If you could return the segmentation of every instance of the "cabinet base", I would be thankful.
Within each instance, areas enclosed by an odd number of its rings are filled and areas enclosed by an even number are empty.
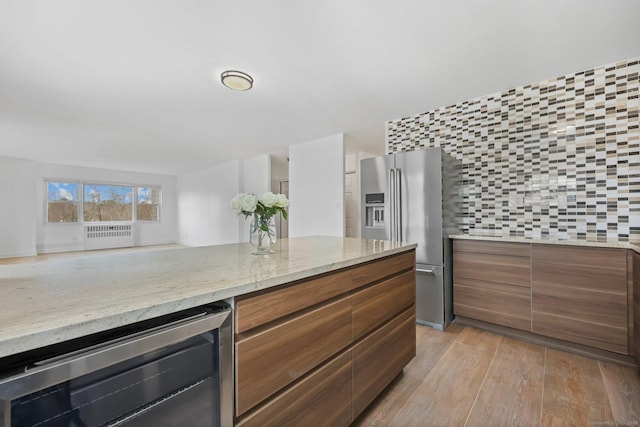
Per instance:
[[[640,367],[640,364],[636,362],[632,356],[628,356],[565,341],[515,329],[510,328],[460,316],[455,316],[454,323],[465,326],[469,326],[512,338],[562,351],[571,353],[590,358],[629,367]]]
[[[444,331],[445,329],[444,325],[427,321],[418,319],[416,321],[417,325],[418,324],[430,327],[437,330]]]

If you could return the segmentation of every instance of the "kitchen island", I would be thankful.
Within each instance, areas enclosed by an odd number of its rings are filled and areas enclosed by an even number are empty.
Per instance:
[[[415,245],[385,241],[327,237],[307,237],[281,240],[275,246],[275,254],[260,257],[252,255],[248,243],[121,254],[93,255],[80,258],[0,266],[0,358],[223,300],[235,307],[234,364],[236,375],[236,423],[251,426],[273,411],[282,415],[281,407],[292,407],[309,413],[309,402],[323,403],[314,410],[326,412],[335,409],[313,396],[349,396],[339,400],[341,419],[326,420],[335,425],[350,423],[401,370],[415,354]],[[254,367],[275,351],[280,355],[276,360],[298,364],[293,368],[272,365],[266,386],[252,387],[261,382],[255,377],[266,370]],[[308,353],[305,341],[314,336],[314,352]],[[297,405],[300,396],[310,400]],[[287,414],[288,419],[297,416],[297,412]],[[351,405],[352,386],[355,399]]]

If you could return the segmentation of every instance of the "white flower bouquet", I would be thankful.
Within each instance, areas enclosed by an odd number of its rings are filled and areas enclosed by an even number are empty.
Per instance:
[[[259,197],[252,193],[240,193],[232,199],[230,204],[232,209],[239,215],[252,218],[250,229],[250,243],[256,246],[256,254],[271,253],[270,246],[276,241],[275,230],[275,223],[274,218],[277,213],[281,213],[284,219],[287,219],[287,209],[289,206],[289,202],[286,196],[282,194],[275,194],[271,192],[266,192]]]
[[[231,200],[231,207],[238,215],[242,214],[246,217],[254,215],[267,219],[271,218],[278,213],[282,214],[283,218],[287,219],[287,212],[286,210],[289,206],[289,202],[286,196],[282,194],[275,194],[271,192],[267,192],[258,197],[253,193],[240,193]]]

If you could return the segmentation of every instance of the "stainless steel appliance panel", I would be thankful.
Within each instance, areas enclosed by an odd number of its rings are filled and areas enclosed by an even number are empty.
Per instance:
[[[117,427],[126,425],[126,427],[173,426],[206,427],[210,427],[210,419],[204,415],[216,411],[212,407],[216,401],[216,397],[211,391],[215,389],[211,378],[207,378],[192,387],[175,394],[168,400],[161,400],[154,405],[141,412],[133,414],[121,423],[109,427]]]
[[[394,168],[394,156],[387,156],[364,159],[361,162],[361,205],[363,208],[361,214],[362,234],[362,238],[387,240],[391,239],[391,196],[389,185],[390,175],[389,171]],[[371,211],[375,211],[382,206],[382,219],[377,218],[379,224],[381,222],[384,224],[375,226],[367,225],[367,207]],[[375,195],[382,194],[384,202],[382,204],[378,203],[366,203],[367,195]]]
[[[193,344],[162,357],[139,365],[140,361],[133,359],[130,363],[126,362],[116,370],[117,374],[100,379],[82,378],[86,385],[76,384],[77,380],[70,380],[69,400],[72,408],[77,408],[78,418],[88,425],[103,425],[110,421],[113,413],[135,413],[137,408],[144,407],[148,402],[169,401],[164,396],[181,394],[175,392],[176,384],[198,384],[213,375],[215,355],[213,347],[204,340],[192,338]],[[142,383],[142,387],[133,386]],[[206,413],[212,413],[211,407]]]
[[[416,250],[416,263],[425,264],[443,265],[443,249],[442,245],[443,233],[442,188],[442,172],[441,152],[440,148],[430,149],[396,154],[396,178],[399,182],[400,223],[401,235],[399,240],[418,243]]]
[[[417,264],[416,269],[416,319],[417,323],[429,326],[443,331],[449,323],[445,324],[444,302],[444,274],[442,266]]]
[[[182,312],[97,334],[23,355],[25,365],[14,365],[15,360],[10,361],[6,377],[0,376],[0,427],[37,424],[50,419],[60,420],[55,425],[73,426],[90,425],[132,425],[144,414],[158,414],[174,407],[183,407],[186,397],[202,392],[201,399],[186,399],[195,402],[207,402],[200,414],[200,424],[213,427],[231,425],[233,418],[233,400],[231,312],[230,308],[216,305]],[[181,422],[170,425],[195,425],[184,416]],[[40,359],[43,354],[50,358]]]
[[[382,157],[361,160],[362,220],[362,237],[416,243],[416,263],[424,271],[417,273],[416,308],[417,322],[443,330],[452,322],[452,292],[451,249],[447,235],[457,232],[459,189],[461,166],[457,160],[445,154],[439,147],[417,151],[397,153]]]

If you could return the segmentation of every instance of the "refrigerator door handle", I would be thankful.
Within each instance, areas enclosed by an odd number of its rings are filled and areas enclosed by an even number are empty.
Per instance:
[[[416,268],[416,270],[415,271],[420,273],[431,274],[431,275],[435,274],[434,270],[432,269],[422,269]]]
[[[390,216],[389,220],[390,240],[393,241],[395,240],[395,178],[395,169],[389,169],[389,201],[388,199]]]
[[[398,242],[403,240],[402,225],[402,204],[401,169],[396,169],[396,216],[397,232],[396,234]]]

